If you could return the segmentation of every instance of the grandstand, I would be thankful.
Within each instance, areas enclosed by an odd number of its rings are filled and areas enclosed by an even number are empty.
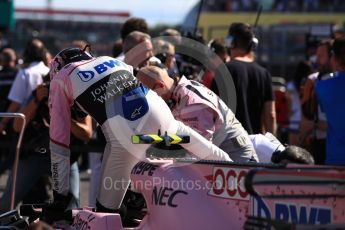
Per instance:
[[[49,50],[54,54],[59,50],[69,45],[72,40],[80,39],[88,41],[92,44],[92,51],[98,55],[110,55],[113,43],[119,38],[119,33],[122,23],[130,17],[129,12],[111,12],[89,11],[63,10],[42,9],[24,8],[16,8],[15,12],[16,18],[16,29],[9,33],[12,44],[13,47],[20,52],[22,47],[16,44],[25,44],[26,41],[32,37],[39,37],[45,42]]]
[[[255,31],[260,43],[257,52],[259,62],[268,68],[273,75],[288,78],[293,74],[294,68],[298,62],[305,59],[305,52],[309,43],[319,39],[333,36],[335,25],[338,30],[344,31],[345,23],[345,2],[337,0],[318,0],[310,1],[292,0],[288,1],[278,0],[259,0],[255,1],[239,0],[203,0],[192,9],[186,18],[185,24],[191,26],[195,23],[189,21],[194,19],[202,2],[201,12],[198,18],[198,27],[206,42],[214,38],[221,38],[226,36],[228,31],[229,25],[233,22],[244,22],[254,25],[256,20],[258,10],[261,5],[262,11]]]

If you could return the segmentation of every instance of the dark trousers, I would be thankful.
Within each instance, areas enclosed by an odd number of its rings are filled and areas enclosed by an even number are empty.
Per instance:
[[[326,156],[326,139],[313,139],[312,142],[312,150],[311,152],[314,158],[315,164],[321,164],[321,165],[325,164]]]

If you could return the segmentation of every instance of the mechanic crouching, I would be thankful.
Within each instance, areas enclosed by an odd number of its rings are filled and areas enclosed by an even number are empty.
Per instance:
[[[219,97],[205,86],[193,80],[189,80],[183,76],[180,78],[171,78],[168,74],[166,70],[155,66],[142,67],[136,76],[144,85],[153,90],[167,102],[175,118],[192,128],[221,149],[227,153],[234,162],[247,162],[249,161],[258,162],[258,158],[248,134],[242,126],[240,122],[236,119],[234,114]]]

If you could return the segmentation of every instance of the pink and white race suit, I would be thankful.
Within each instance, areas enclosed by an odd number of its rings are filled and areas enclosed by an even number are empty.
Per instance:
[[[64,66],[51,81],[49,102],[51,119],[50,124],[50,132],[51,166],[55,191],[66,196],[69,185],[69,170],[70,152],[69,148],[71,119],[70,107],[75,103],[85,112],[91,115],[101,126],[107,141],[103,158],[101,170],[101,178],[98,197],[98,201],[106,208],[115,209],[119,208],[129,183],[130,172],[135,164],[144,157],[148,145],[131,143],[131,135],[142,134],[156,134],[159,128],[163,133],[190,135],[190,143],[183,145],[186,149],[196,156],[202,159],[207,159],[231,161],[226,153],[181,122],[175,120],[165,102],[154,92],[143,86],[132,74],[132,67],[114,58],[105,56],[89,60],[72,63]]]
[[[186,79],[185,77],[182,77],[177,84],[174,90],[172,97],[171,109],[175,119],[182,121],[185,124],[194,129],[207,139],[211,141],[216,145],[229,154],[231,159],[236,162],[258,161],[258,159],[251,141],[248,134],[242,126],[240,122],[236,119],[234,114],[220,98],[214,93],[203,85],[195,81]]]

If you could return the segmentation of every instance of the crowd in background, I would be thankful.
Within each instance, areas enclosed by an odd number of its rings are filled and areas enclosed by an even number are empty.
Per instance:
[[[249,135],[269,132],[275,135],[283,142],[309,149],[313,155],[317,164],[345,164],[344,143],[344,135],[338,136],[342,131],[342,124],[336,125],[339,119],[335,114],[341,115],[344,111],[340,105],[330,107],[327,94],[330,86],[316,86],[319,82],[345,78],[341,75],[331,73],[345,73],[345,46],[344,39],[331,37],[318,43],[317,47],[308,54],[308,59],[301,62],[297,67],[293,79],[282,89],[287,122],[277,124],[277,115],[281,116],[282,110],[278,111],[279,107],[269,71],[255,62],[255,51],[258,44],[255,36],[249,25],[242,23],[233,23],[229,29],[228,37],[206,41],[195,35],[190,37],[203,43],[220,57],[221,62],[226,65],[233,78],[237,97],[236,117]],[[30,170],[30,174],[22,171],[21,181],[32,186],[22,186],[17,202],[32,202],[32,190],[38,189],[33,185],[40,182],[45,191],[49,180],[50,165],[48,141],[49,123],[49,110],[47,103],[49,88],[49,61],[54,55],[38,37],[22,44],[24,53],[18,53],[10,47],[5,46],[1,47],[0,60],[0,106],[1,112],[23,112],[27,117],[28,122],[24,137],[20,170]],[[181,34],[172,28],[161,31],[160,35],[169,37],[175,41],[161,39],[151,42],[150,30],[144,19],[131,18],[121,27],[121,39],[111,44],[114,50],[109,50],[112,56],[132,65],[135,73],[145,66],[150,65],[163,66],[171,78],[184,76],[202,83],[221,96],[218,80],[217,66],[213,69],[205,69],[197,61],[176,53],[175,47],[181,40]],[[81,146],[91,142],[92,137],[101,147],[104,142],[102,135],[90,118],[81,115],[83,112],[74,107],[71,112],[73,118],[71,132],[73,136],[73,144]],[[0,124],[1,141],[9,145],[2,151],[0,157],[0,175],[10,169],[13,163],[13,152],[21,125],[20,121],[2,118]],[[287,11],[296,9],[305,10],[309,9],[321,10],[325,1],[266,1],[273,8]],[[76,196],[72,207],[79,207],[78,163],[87,162],[86,154],[75,148],[71,162],[73,166],[71,193]],[[231,6],[226,5],[223,9],[246,11],[255,10],[257,1],[231,1]],[[0,203],[0,212],[9,209],[10,177],[8,184]],[[90,163],[93,169],[100,167],[101,150],[90,154]],[[82,40],[74,40],[60,48],[75,46],[84,49],[89,42]],[[206,5],[208,10],[217,11],[221,9],[212,9],[212,1],[208,0]],[[138,44],[142,44],[140,53],[133,51]],[[40,196],[42,202],[50,197]],[[339,81],[338,86],[345,86],[343,81]],[[95,200],[90,200],[90,205],[94,206]],[[339,95],[339,103],[344,95]],[[98,175],[92,174],[96,181]],[[38,180],[42,175],[43,182]],[[327,139],[331,135],[331,143]],[[90,186],[92,190],[97,186]],[[138,58],[144,61],[137,62]],[[332,152],[336,149],[337,155]],[[200,75],[202,69],[204,74]],[[97,193],[93,190],[91,194]],[[94,199],[94,195],[89,196]]]
[[[203,10],[209,12],[248,12],[257,11],[259,6],[261,5],[264,11],[281,12],[341,12],[345,10],[345,5],[341,4],[342,0],[216,0],[206,0],[203,6]]]

